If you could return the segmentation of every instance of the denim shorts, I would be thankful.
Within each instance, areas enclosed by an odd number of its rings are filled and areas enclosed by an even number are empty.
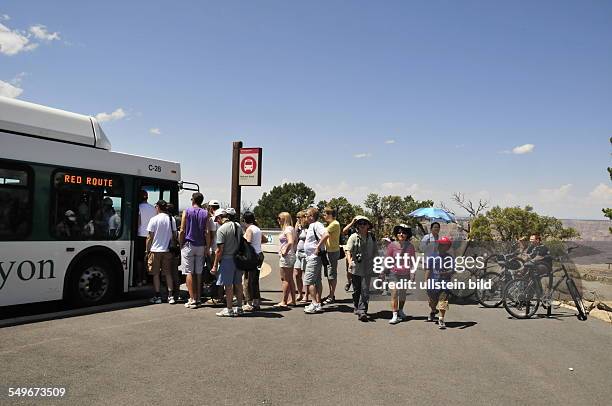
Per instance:
[[[236,268],[233,257],[225,257],[221,259],[218,269],[218,276],[216,284],[220,286],[237,285],[242,284],[243,271]]]

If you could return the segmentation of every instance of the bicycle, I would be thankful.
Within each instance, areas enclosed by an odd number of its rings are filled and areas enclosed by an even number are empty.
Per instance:
[[[517,251],[509,254],[491,255],[485,261],[484,272],[480,278],[482,287],[483,283],[490,281],[490,288],[480,287],[475,292],[478,303],[487,308],[495,308],[501,306],[503,299],[503,292],[506,285],[513,280],[515,273],[523,268],[523,261],[518,256]],[[497,268],[501,269],[501,271],[493,271]]]
[[[527,319],[532,317],[536,313],[541,303],[544,308],[550,308],[555,301],[559,301],[561,293],[559,287],[564,280],[568,290],[578,311],[578,319],[583,321],[587,319],[587,313],[581,296],[574,281],[569,274],[565,265],[561,261],[561,267],[553,271],[542,275],[537,273],[537,263],[524,263],[525,276],[521,278],[517,278],[507,284],[504,290],[502,302],[505,309],[510,315],[518,319]],[[541,277],[548,277],[549,281],[547,290],[544,291],[541,281]],[[554,273],[563,272],[563,276],[553,286],[553,279]],[[570,247],[568,254],[572,249]],[[553,298],[554,294],[558,295]]]

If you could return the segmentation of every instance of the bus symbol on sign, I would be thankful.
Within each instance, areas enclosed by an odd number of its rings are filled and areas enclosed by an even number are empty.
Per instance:
[[[249,156],[246,156],[241,162],[241,168],[242,172],[248,175],[249,175],[255,172],[257,164],[256,163],[255,159]]]

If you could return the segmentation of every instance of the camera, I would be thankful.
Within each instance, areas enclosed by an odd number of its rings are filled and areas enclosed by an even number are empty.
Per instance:
[[[355,256],[354,261],[357,263],[361,263],[362,259],[362,253],[356,253]]]

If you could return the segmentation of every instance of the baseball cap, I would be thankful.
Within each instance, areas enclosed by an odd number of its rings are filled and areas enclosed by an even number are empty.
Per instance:
[[[67,210],[64,214],[68,219],[68,220],[72,221],[76,221],[76,217],[75,212],[71,210]]]
[[[220,207],[220,204],[218,200],[210,200],[208,203],[209,206],[215,206]]]
[[[452,243],[452,242],[451,238],[447,236],[444,236],[440,238],[436,241],[439,244],[447,245],[451,245]]]
[[[236,214],[236,212],[234,208],[229,207],[225,209],[226,213],[231,216],[237,215]]]
[[[216,209],[214,216],[214,220],[217,220],[217,218],[223,216],[227,216],[228,214],[226,210],[227,209],[218,209],[217,211]]]

